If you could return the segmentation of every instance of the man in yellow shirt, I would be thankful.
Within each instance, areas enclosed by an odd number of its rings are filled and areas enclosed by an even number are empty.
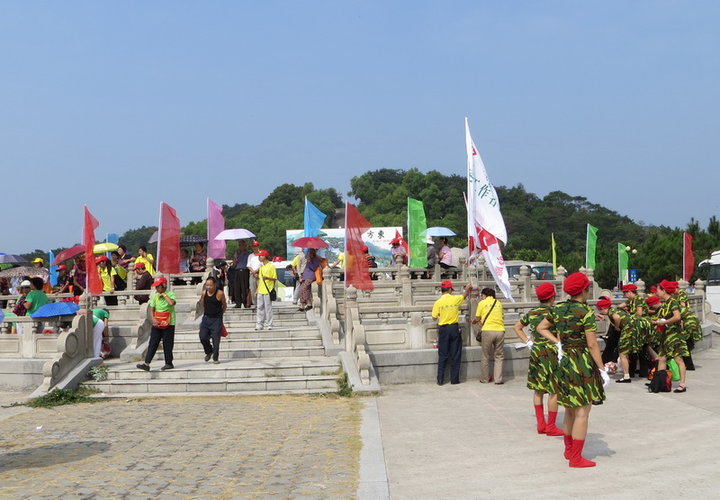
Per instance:
[[[502,303],[495,298],[495,290],[491,288],[484,288],[481,292],[480,299],[476,311],[476,316],[472,323],[477,323],[482,333],[481,344],[482,349],[480,367],[480,383],[486,383],[493,380],[498,385],[503,383],[502,375],[504,356],[504,341],[505,329]],[[488,378],[489,372],[489,359],[491,351],[494,352],[494,378]]]
[[[459,309],[472,287],[468,282],[461,296],[452,295],[453,285],[450,280],[443,280],[440,285],[442,295],[434,304],[432,310],[432,317],[438,320],[439,331],[438,346],[438,361],[437,384],[443,386],[446,362],[450,359],[451,384],[460,384],[459,376],[461,361],[462,339],[458,323],[459,317]]]
[[[256,299],[257,303],[256,312],[256,325],[255,330],[272,330],[273,322],[272,300],[271,296],[275,288],[277,279],[277,275],[275,267],[269,260],[269,252],[266,250],[261,250],[257,253],[260,263],[258,270],[258,278]]]

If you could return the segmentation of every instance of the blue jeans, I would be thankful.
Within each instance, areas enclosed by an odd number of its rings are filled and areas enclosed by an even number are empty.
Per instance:
[[[438,366],[437,379],[438,383],[443,383],[446,364],[449,358],[451,364],[450,371],[450,379],[451,383],[459,383],[459,377],[461,361],[462,343],[462,339],[458,323],[439,326],[438,353]]]

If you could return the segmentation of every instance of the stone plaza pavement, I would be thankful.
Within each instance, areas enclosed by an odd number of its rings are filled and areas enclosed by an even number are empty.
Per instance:
[[[530,393],[522,377],[509,378],[504,385],[482,384],[474,380],[438,387],[435,383],[386,386],[382,395],[347,399],[328,396],[268,396],[119,400],[46,409],[0,408],[0,498],[326,498],[399,499],[548,498],[647,499],[663,495],[694,499],[717,498],[720,481],[717,471],[720,460],[720,392],[715,382],[720,376],[720,348],[695,354],[697,370],[688,374],[688,393],[648,394],[642,379],[629,384],[610,384],[605,404],[592,409],[585,456],[598,462],[597,468],[571,470],[562,456],[562,438],[536,434]],[[0,394],[2,405],[19,399],[23,394]]]
[[[112,401],[19,411],[15,408],[4,409],[12,414],[0,421],[0,498],[350,498],[354,496],[358,478],[360,403],[356,399],[316,396],[254,396],[238,398],[179,398]]]

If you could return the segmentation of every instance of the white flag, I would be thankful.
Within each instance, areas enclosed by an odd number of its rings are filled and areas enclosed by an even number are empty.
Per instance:
[[[505,297],[512,302],[515,302],[512,296],[508,273],[506,267],[497,239],[491,234],[478,226],[475,229],[477,235],[479,248],[494,279]]]
[[[507,243],[507,234],[504,222],[500,210],[498,198],[494,187],[489,179],[484,165],[471,137],[467,118],[465,118],[467,163],[467,182],[468,210],[469,216],[474,222],[504,243]]]

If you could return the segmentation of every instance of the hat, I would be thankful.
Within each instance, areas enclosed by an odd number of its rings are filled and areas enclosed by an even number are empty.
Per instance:
[[[610,299],[604,298],[603,298],[596,303],[596,307],[599,309],[607,309],[611,307],[612,303]]]
[[[584,274],[580,272],[576,272],[571,274],[564,280],[563,287],[564,291],[571,296],[579,295],[583,291],[589,287],[590,283],[588,277]]]
[[[657,286],[651,286],[650,288],[650,292],[654,294],[657,290]]]
[[[637,286],[634,284],[627,284],[622,287],[622,292],[636,292],[637,290]]]
[[[451,280],[445,280],[440,283],[440,287],[443,288],[454,290],[453,284]]]
[[[31,283],[29,280],[25,280],[21,282],[19,286],[21,287],[19,288],[27,287],[31,287]]]
[[[426,244],[434,244],[434,241],[432,237],[428,236],[426,238]]]
[[[535,289],[537,297],[540,301],[546,301],[555,296],[556,294],[556,290],[554,285],[548,282],[546,282],[541,284]]]
[[[269,252],[266,250],[261,250],[258,252],[258,256],[269,257]]]
[[[153,281],[152,286],[156,287],[162,285],[167,285],[167,279],[164,277],[160,276],[160,277],[155,278],[154,283]]]
[[[658,305],[660,302],[660,298],[657,296],[650,296],[645,299],[646,304],[649,306]]]
[[[362,252],[366,253],[370,250],[369,249],[367,245],[363,245],[361,248]]]
[[[42,263],[40,264],[44,263],[44,260],[41,258],[36,258],[31,262],[34,263]]]
[[[67,266],[63,265],[59,265],[57,268],[58,271],[65,270],[67,269]]]
[[[137,264],[136,262],[134,268],[137,269],[145,269],[145,263],[143,262],[138,262]]]
[[[110,260],[104,255],[97,257],[95,261],[96,264],[100,264],[98,263],[103,262]]]
[[[255,239],[252,243],[252,247],[258,247],[260,246],[260,242],[256,240]]]
[[[662,280],[659,284],[660,287],[667,292],[667,293],[672,294],[676,292],[678,287],[678,282],[674,281],[664,280]]]

